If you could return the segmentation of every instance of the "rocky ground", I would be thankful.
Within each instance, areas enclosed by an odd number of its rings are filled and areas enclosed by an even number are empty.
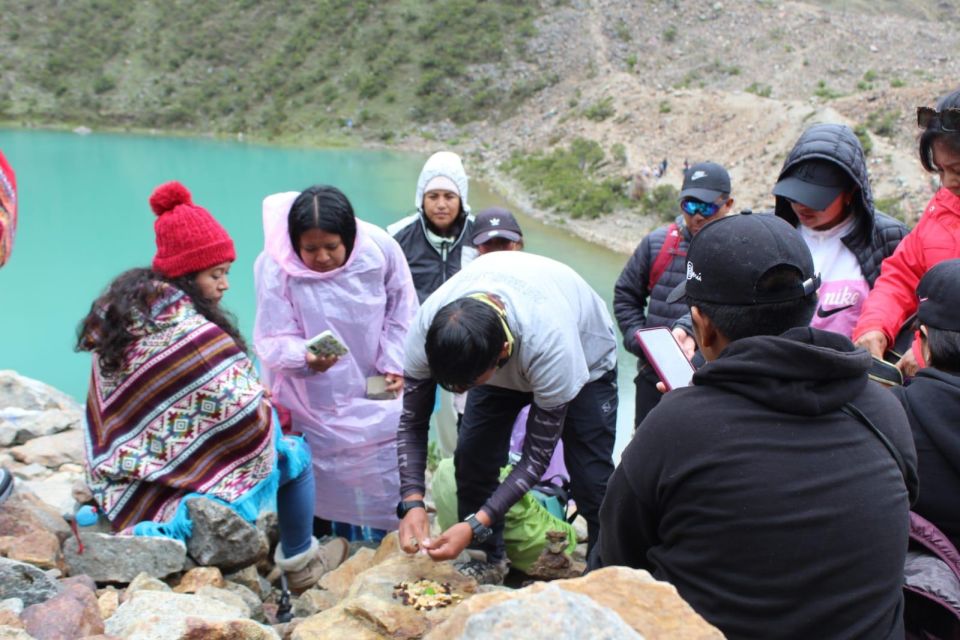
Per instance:
[[[293,620],[278,622],[278,610],[282,605],[270,548],[277,543],[275,514],[265,514],[254,526],[239,519],[229,509],[202,499],[189,504],[195,531],[188,544],[161,538],[115,536],[102,523],[72,529],[67,520],[91,498],[82,477],[81,408],[74,400],[52,388],[9,371],[0,371],[0,464],[15,474],[16,486],[13,496],[0,505],[0,639],[269,640],[356,639],[360,640],[475,639],[704,639],[724,637],[695,613],[669,584],[655,581],[645,572],[611,567],[581,578],[536,582],[522,589],[482,586],[458,573],[451,562],[435,562],[424,556],[407,556],[400,551],[393,533],[376,549],[355,545],[351,557],[312,588],[291,601]],[[418,611],[393,595],[399,582],[425,579],[448,585],[460,602],[451,606]]]
[[[616,142],[626,146],[626,166],[615,170],[624,175],[636,174],[667,157],[670,166],[662,181],[680,187],[682,162],[712,159],[730,168],[738,206],[761,210],[772,206],[771,189],[786,153],[806,125],[827,121],[866,126],[872,113],[875,119],[869,164],[875,196],[896,202],[912,223],[932,193],[932,177],[923,172],[916,158],[915,106],[933,104],[937,96],[955,88],[960,61],[953,53],[960,48],[956,3],[942,2],[933,20],[884,13],[829,9],[812,4],[766,0],[627,2],[612,0],[575,0],[554,3],[537,25],[537,34],[528,45],[530,62],[517,62],[503,81],[546,79],[550,85],[525,102],[513,116],[503,121],[473,123],[460,128],[444,122],[424,129],[425,139],[409,138],[404,147],[435,151],[439,140],[455,140],[453,147],[465,153],[469,170],[486,178],[533,216],[563,225],[580,236],[626,253],[659,221],[624,212],[592,220],[569,220],[563,212],[543,211],[499,166],[513,152],[532,153],[565,145],[576,136],[597,140],[608,152]],[[600,122],[585,117],[589,107],[609,98],[615,113]],[[876,122],[889,114],[888,127],[880,128]]]

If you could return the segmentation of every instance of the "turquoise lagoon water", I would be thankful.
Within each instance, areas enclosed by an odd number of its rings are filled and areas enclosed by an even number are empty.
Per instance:
[[[325,150],[282,148],[213,140],[103,134],[79,135],[63,132],[0,130],[0,148],[16,171],[19,190],[20,221],[12,259],[0,272],[0,369],[11,369],[58,387],[82,401],[85,397],[89,374],[89,355],[74,353],[75,328],[101,290],[121,271],[136,266],[148,266],[154,253],[152,213],[146,201],[155,186],[166,180],[179,179],[191,190],[195,202],[211,211],[231,233],[239,256],[231,272],[231,288],[223,304],[235,313],[245,335],[251,336],[254,311],[252,265],[263,244],[260,203],[266,194],[303,188],[318,182],[336,185],[349,197],[359,217],[382,227],[412,212],[416,180],[425,157],[414,154],[352,149]],[[518,214],[529,251],[553,257],[574,267],[610,303],[615,280],[627,259]],[[634,358],[621,349],[620,368],[621,394],[617,452],[624,447],[632,431]],[[470,202],[474,211],[495,205],[516,209],[476,180],[471,183]]]

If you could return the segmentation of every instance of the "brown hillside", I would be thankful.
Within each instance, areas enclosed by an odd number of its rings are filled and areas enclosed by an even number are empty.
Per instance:
[[[608,0],[578,0],[553,9],[537,22],[537,35],[528,46],[535,63],[517,63],[511,73],[528,79],[555,73],[560,80],[530,99],[506,122],[476,122],[458,130],[445,123],[427,129],[442,140],[456,136],[495,183],[509,190],[521,204],[535,209],[532,200],[496,168],[516,148],[529,153],[564,145],[577,136],[597,140],[606,150],[621,142],[627,150],[626,173],[637,173],[666,157],[671,164],[663,181],[679,187],[683,162],[710,159],[724,163],[731,171],[738,206],[759,210],[772,206],[770,191],[786,152],[806,125],[825,121],[867,126],[872,149],[868,158],[876,198],[912,222],[931,193],[931,177],[922,171],[916,158],[914,109],[957,85],[960,60],[951,53],[960,50],[957,19],[928,20],[883,13],[870,15],[792,2],[741,0],[721,2],[615,2]],[[577,233],[622,251],[629,251],[657,221],[626,213],[593,220],[572,221],[569,226]],[[956,3],[914,4],[914,14],[955,15]],[[585,118],[584,111],[608,98],[614,114],[599,122]],[[550,220],[551,212],[534,212]]]

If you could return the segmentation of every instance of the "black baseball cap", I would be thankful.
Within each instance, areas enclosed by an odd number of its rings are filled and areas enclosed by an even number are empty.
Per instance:
[[[693,198],[708,203],[714,202],[723,194],[731,194],[731,181],[727,170],[722,166],[713,162],[702,162],[693,165],[685,173],[680,195],[680,199]]]
[[[744,214],[719,219],[704,227],[692,240],[687,253],[686,279],[669,294],[667,301],[671,303],[679,301],[688,296],[696,300],[725,305],[749,305],[787,301],[805,297],[817,291],[821,278],[815,273],[811,253],[799,232],[788,223],[770,214]],[[784,265],[796,268],[802,276],[803,282],[789,288],[772,291],[758,291],[757,283],[770,269]]]
[[[917,290],[919,300],[918,317],[920,323],[933,328],[949,331],[960,331],[960,313],[957,313],[957,308],[960,304],[960,259],[951,259],[939,263],[934,266],[921,278]]]
[[[853,181],[847,172],[836,163],[822,159],[810,159],[799,163],[793,167],[778,181],[773,190],[773,194],[799,203],[816,211],[824,211],[842,192],[853,189]]]
[[[497,207],[492,207],[482,211],[475,217],[472,240],[474,246],[478,246],[496,238],[505,238],[514,242],[519,242],[522,238],[522,232],[520,226],[511,212],[505,209]]]

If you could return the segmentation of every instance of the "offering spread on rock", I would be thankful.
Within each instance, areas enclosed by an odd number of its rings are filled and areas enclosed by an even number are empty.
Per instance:
[[[452,593],[449,583],[439,583],[433,580],[421,579],[414,581],[404,581],[394,585],[393,598],[401,600],[404,605],[410,606],[419,611],[427,611],[452,605],[458,603],[462,600],[462,596]]]

